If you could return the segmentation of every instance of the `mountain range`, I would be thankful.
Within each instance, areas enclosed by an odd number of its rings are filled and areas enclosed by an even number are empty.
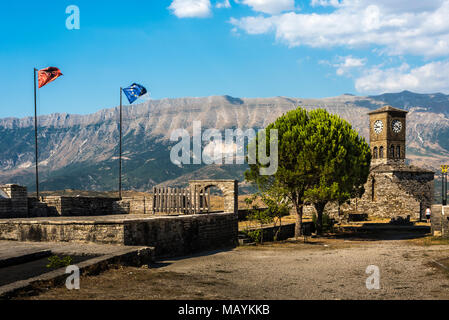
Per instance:
[[[449,162],[449,95],[440,94],[421,94],[405,91],[374,96],[356,96],[349,94],[329,98],[309,99],[283,97],[265,98],[238,98],[227,96],[216,96],[197,98],[184,98],[153,100],[123,108],[123,189],[142,191],[149,191],[154,185],[183,186],[191,179],[211,178],[215,179],[234,178],[242,181],[246,165],[175,165],[170,160],[170,150],[177,142],[169,140],[172,130],[182,128],[192,133],[193,121],[201,121],[202,129],[215,128],[224,133],[227,128],[254,129],[263,128],[286,112],[300,106],[307,109],[324,108],[350,122],[355,130],[368,140],[368,112],[386,105],[407,110],[407,159],[412,164],[439,172],[440,165]],[[117,188],[119,127],[118,121],[119,109],[115,107],[87,115],[78,115],[61,113],[38,116],[38,126],[40,185],[42,190],[78,189],[83,190],[113,190]],[[30,191],[35,190],[34,179],[34,118],[0,118],[0,183],[16,183],[28,186]],[[242,183],[242,189],[249,187]]]

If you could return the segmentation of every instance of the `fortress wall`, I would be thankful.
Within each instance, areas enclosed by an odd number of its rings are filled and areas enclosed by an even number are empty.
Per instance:
[[[233,213],[214,213],[210,214],[201,214],[184,216],[164,217],[143,220],[129,221],[125,221],[124,231],[125,245],[142,245],[155,247],[157,256],[176,256],[188,254],[193,252],[213,249],[223,247],[231,247],[237,245],[238,233],[238,216]]]
[[[364,187],[365,191],[362,197],[358,199],[351,199],[350,203],[341,205],[339,214],[337,203],[328,203],[325,209],[325,213],[336,219],[340,219],[350,213],[364,213],[371,217],[390,218],[398,216],[406,216],[410,215],[411,219],[419,219],[425,216],[425,209],[432,206],[434,190],[434,178],[433,173],[419,172],[372,172],[367,182]],[[314,215],[315,209],[311,206],[307,206],[304,211],[305,215]],[[373,186],[373,177],[374,179],[374,189]]]
[[[172,216],[168,217],[156,216],[147,218],[142,216],[134,218],[127,216],[120,216],[69,218],[58,217],[54,218],[14,219],[6,219],[0,220],[0,240],[28,241],[43,242],[74,242],[123,245],[139,245],[155,247],[157,256],[181,256],[196,252],[236,246],[238,239],[238,216],[233,213],[213,213],[182,216]]]
[[[46,197],[42,197],[40,202],[33,198],[28,199],[29,213],[29,217],[56,216],[97,216],[117,214],[124,214],[128,213],[126,205],[118,205],[118,199],[114,198],[90,197],[75,197],[53,196],[48,196]]]
[[[431,209],[432,210],[431,219],[431,231],[433,236],[440,236],[445,238],[449,238],[449,206],[433,205]]]
[[[365,192],[361,199],[357,199],[357,209],[355,206],[355,200],[351,201],[351,206],[353,210],[361,213],[365,213],[371,216],[386,218],[390,218],[398,215],[405,216],[409,215],[413,219],[419,219],[421,210],[420,203],[423,200],[419,197],[414,195],[410,192],[409,185],[413,182],[399,178],[392,173],[373,173],[365,186]],[[373,177],[374,179],[374,189],[373,186]]]

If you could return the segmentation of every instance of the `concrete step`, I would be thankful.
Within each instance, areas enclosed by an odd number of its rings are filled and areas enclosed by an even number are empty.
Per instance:
[[[10,254],[4,253],[0,255],[0,268],[3,268],[20,264],[22,264],[43,258],[51,256],[52,252],[49,250],[35,250],[31,249],[24,252],[17,251],[11,250]]]

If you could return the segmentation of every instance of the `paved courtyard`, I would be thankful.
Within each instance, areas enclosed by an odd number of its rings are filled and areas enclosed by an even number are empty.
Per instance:
[[[212,252],[178,259],[163,260],[148,268],[138,268],[124,267],[107,271],[97,276],[81,277],[81,289],[77,291],[70,291],[65,288],[55,288],[30,299],[407,299],[449,299],[449,272],[434,262],[436,261],[444,265],[449,257],[449,245],[425,245],[417,239],[413,240],[351,241],[340,239],[313,239],[311,243],[291,242],[253,247],[240,247],[232,250]],[[378,266],[380,271],[380,290],[370,290],[366,289],[366,268],[370,265]]]

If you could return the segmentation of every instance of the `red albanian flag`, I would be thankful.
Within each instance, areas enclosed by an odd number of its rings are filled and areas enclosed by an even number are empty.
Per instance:
[[[54,67],[47,67],[49,68],[42,69],[38,71],[38,87],[40,88],[49,83],[53,81],[63,74],[61,72],[58,68]]]

